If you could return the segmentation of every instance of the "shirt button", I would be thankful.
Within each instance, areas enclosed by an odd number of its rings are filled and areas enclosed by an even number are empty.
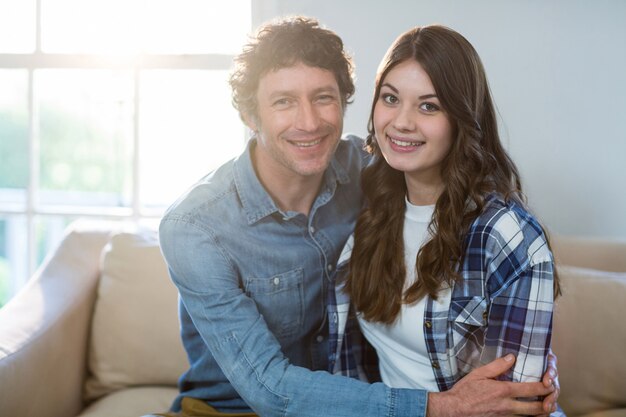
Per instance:
[[[315,229],[312,225],[310,228],[309,226],[309,230],[310,234],[314,234],[315,233]]]
[[[438,362],[436,361],[432,361],[432,363],[431,363],[433,368],[435,369],[439,369],[440,367]]]
[[[319,343],[323,342],[324,338],[322,335],[319,335],[316,337],[316,341]]]
[[[425,327],[430,329],[432,326],[432,325],[431,321],[425,321],[424,323]]]
[[[280,279],[279,277],[275,277],[273,280],[274,285],[278,285],[280,283]]]
[[[338,321],[338,317],[337,313],[333,313],[332,317],[333,321],[334,324],[335,322],[335,325]]]
[[[332,272],[333,268],[334,267],[330,264],[328,264],[327,267],[328,272]]]

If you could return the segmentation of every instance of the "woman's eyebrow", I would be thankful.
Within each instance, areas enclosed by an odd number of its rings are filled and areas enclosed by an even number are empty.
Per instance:
[[[418,99],[422,100],[432,98],[437,98],[437,95],[433,93],[430,93],[419,96],[418,95]],[[381,85],[381,87],[386,87],[390,89],[396,93],[397,95],[399,92],[399,90],[391,84],[387,82],[386,82]]]

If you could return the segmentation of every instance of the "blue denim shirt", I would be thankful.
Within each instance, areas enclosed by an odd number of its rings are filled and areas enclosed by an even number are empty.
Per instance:
[[[282,212],[275,204],[257,178],[251,162],[252,141],[240,157],[224,165],[200,181],[167,211],[160,224],[160,243],[172,279],[179,289],[181,330],[190,365],[179,381],[180,394],[171,408],[178,411],[183,396],[203,399],[220,411],[233,413],[253,410],[261,416],[418,416],[426,414],[426,392],[390,388],[380,383],[370,384],[328,373],[328,331],[326,321],[326,295],[342,247],[353,229],[355,220],[362,203],[360,188],[360,172],[367,160],[361,139],[352,137],[340,142],[334,158],[325,173],[322,186],[308,217],[296,212]]]

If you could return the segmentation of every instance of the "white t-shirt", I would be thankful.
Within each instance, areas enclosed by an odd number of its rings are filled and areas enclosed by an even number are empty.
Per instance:
[[[409,388],[424,389],[430,391],[439,391],[428,354],[424,337],[423,326],[426,297],[411,305],[402,304],[398,318],[390,325],[365,321],[359,314],[358,318],[363,334],[376,350],[379,358],[379,365],[382,381],[387,385],[394,388]],[[405,289],[412,285],[416,279],[415,263],[418,250],[429,238],[427,229],[431,219],[435,206],[413,206],[407,199],[404,227],[404,253],[407,276],[405,283]]]

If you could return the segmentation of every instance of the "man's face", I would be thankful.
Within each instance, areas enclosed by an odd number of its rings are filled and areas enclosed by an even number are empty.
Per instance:
[[[342,132],[343,122],[343,110],[341,97],[338,85],[334,75],[331,71],[299,63],[291,67],[282,68],[268,73],[261,78],[257,92],[257,117],[247,122],[257,133],[256,165],[280,175],[308,177],[322,174],[327,167],[338,144]]]

